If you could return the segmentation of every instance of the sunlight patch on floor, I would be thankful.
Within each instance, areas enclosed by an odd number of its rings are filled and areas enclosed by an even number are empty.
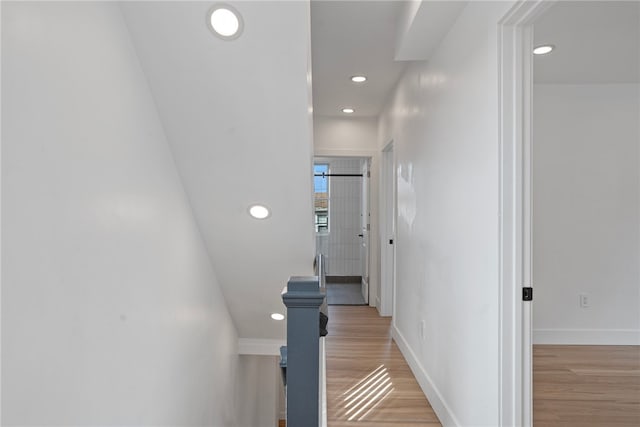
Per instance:
[[[348,421],[362,421],[376,409],[380,404],[384,400],[395,390],[389,373],[385,365],[380,365],[344,392],[342,393],[339,405],[338,418],[346,419]]]

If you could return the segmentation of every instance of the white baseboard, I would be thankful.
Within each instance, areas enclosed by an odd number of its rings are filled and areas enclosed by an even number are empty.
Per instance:
[[[439,419],[443,427],[457,427],[461,426],[457,419],[433,382],[423,367],[403,336],[397,328],[393,324],[392,329],[392,336],[407,362],[417,381],[435,412]]]
[[[238,353],[241,355],[255,355],[280,356],[280,347],[286,344],[285,340],[269,339],[260,339],[240,338],[238,341]]]
[[[636,329],[533,329],[533,344],[555,344],[578,345],[640,345],[640,330]]]

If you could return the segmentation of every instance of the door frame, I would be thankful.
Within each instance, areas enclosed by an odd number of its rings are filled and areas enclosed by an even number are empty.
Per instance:
[[[369,305],[370,293],[370,262],[371,258],[370,253],[370,239],[371,205],[370,201],[371,191],[370,179],[371,157],[359,157],[362,161],[361,170],[362,174],[361,189],[361,235],[362,239],[361,246],[361,271],[362,275],[361,286],[361,291],[366,304]],[[367,249],[364,252],[362,249],[363,247]]]
[[[378,305],[378,311],[381,316],[392,316],[392,322],[395,322],[396,305],[395,301],[396,265],[396,214],[397,188],[395,174],[395,156],[393,139],[382,148],[380,183],[380,246],[381,250],[380,277],[380,301]],[[394,240],[393,244],[388,243],[390,239]]]
[[[531,167],[533,63],[533,22],[555,2],[547,0],[525,0],[517,2],[500,21],[498,27],[499,95],[500,206],[499,273],[500,299],[500,347],[499,414],[501,426],[516,426],[529,427],[533,425],[532,362],[532,303],[522,301],[522,287],[532,287],[532,184]]]
[[[355,150],[315,149],[311,159],[312,165],[317,157],[354,158],[368,158],[370,171],[369,186],[369,201],[370,219],[369,246],[368,250],[369,262],[368,305],[374,307],[379,294],[380,253],[380,249],[378,243],[378,194],[379,154],[376,150]]]

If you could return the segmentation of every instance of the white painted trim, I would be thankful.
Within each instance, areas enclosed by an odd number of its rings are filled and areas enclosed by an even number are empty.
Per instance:
[[[522,285],[522,269],[519,248],[522,244],[521,227],[521,204],[517,197],[516,188],[520,185],[517,168],[520,161],[518,126],[518,112],[515,107],[518,88],[514,85],[516,61],[514,47],[519,34],[512,26],[502,25],[499,32],[500,86],[499,106],[500,110],[500,166],[499,181],[500,195],[499,218],[500,225],[499,254],[500,265],[499,270],[500,307],[499,316],[499,426],[517,426],[531,425],[523,422],[522,408],[528,404],[523,398],[522,359],[522,306],[517,292]]]
[[[286,345],[286,341],[277,339],[263,339],[241,338],[238,341],[238,353],[241,355],[257,355],[276,356],[280,356],[280,347]]]
[[[378,157],[379,153],[375,150],[357,149],[314,149],[314,156],[317,157]]]
[[[400,331],[393,324],[391,328],[393,338],[403,355],[422,390],[439,419],[440,423],[445,427],[457,427],[462,426],[436,386],[426,371]]]
[[[500,194],[499,217],[500,228],[499,245],[499,307],[499,426],[532,426],[532,329],[531,304],[522,300],[521,288],[531,284],[531,241],[530,162],[531,119],[532,63],[531,58],[532,36],[531,23],[554,3],[546,0],[519,0],[499,22],[498,45],[499,69],[499,150],[500,154],[499,189]]]
[[[2,241],[3,243],[2,234],[2,226],[1,228],[2,220],[2,188],[2,174],[0,174],[0,260],[2,259]],[[2,319],[2,297],[3,293],[2,272],[2,263],[0,262],[0,319]],[[2,135],[2,112],[1,102],[0,105],[0,135]],[[0,137],[0,166],[2,163],[2,140]],[[1,354],[0,357],[0,378],[2,378],[2,371]],[[2,5],[0,5],[0,24],[2,21]],[[2,406],[0,403],[0,424],[2,419]],[[3,402],[2,395],[2,387],[0,387],[0,402]],[[2,31],[0,31],[0,47],[2,44]],[[0,330],[0,343],[3,342],[2,339],[1,327]],[[0,99],[1,99],[2,89],[0,83]],[[0,67],[0,82],[2,81],[1,75],[1,71],[2,67]]]
[[[2,260],[2,229],[1,224],[3,224],[2,219],[2,199],[2,174],[0,174],[0,260]],[[2,319],[2,297],[3,293],[2,272],[2,264],[0,261],[0,319]],[[0,101],[0,135],[2,135],[2,116],[3,118],[1,103]],[[2,140],[0,137],[0,166],[2,163]],[[2,378],[2,371],[1,354],[0,357],[0,378]],[[0,24],[2,21],[2,5],[0,5]],[[0,403],[0,424],[2,419],[2,406]],[[2,387],[0,387],[0,402],[2,402]],[[0,47],[2,44],[2,31],[0,31]],[[2,328],[0,328],[0,344],[2,341],[2,334],[1,332]],[[0,67],[0,82],[2,82],[1,71],[2,67]],[[2,89],[0,83],[0,98],[1,100]]]
[[[395,172],[396,163],[393,140],[390,140],[382,150],[381,154],[379,187],[380,191],[379,203],[380,257],[380,303],[377,307],[381,316],[392,316],[392,323],[394,322],[395,314],[396,247],[395,227],[397,222],[396,213],[397,201],[396,197],[397,187]],[[387,239],[394,239],[394,245],[390,246]],[[392,212],[388,212],[390,206]]]
[[[640,329],[533,329],[533,344],[554,344],[577,345],[640,345]]]
[[[326,376],[326,348],[325,337],[320,337],[320,380],[319,384],[320,390],[319,389],[320,402],[319,415],[320,413],[319,427],[327,427],[327,422],[328,418],[327,413]]]

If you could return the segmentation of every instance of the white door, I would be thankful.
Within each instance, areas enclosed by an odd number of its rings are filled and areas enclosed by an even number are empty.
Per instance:
[[[360,257],[362,266],[361,270],[362,280],[362,293],[365,303],[369,304],[369,243],[370,221],[369,195],[370,165],[370,159],[363,159],[361,171],[362,173],[362,178],[361,213],[360,226],[361,231],[359,235],[361,239]]]

